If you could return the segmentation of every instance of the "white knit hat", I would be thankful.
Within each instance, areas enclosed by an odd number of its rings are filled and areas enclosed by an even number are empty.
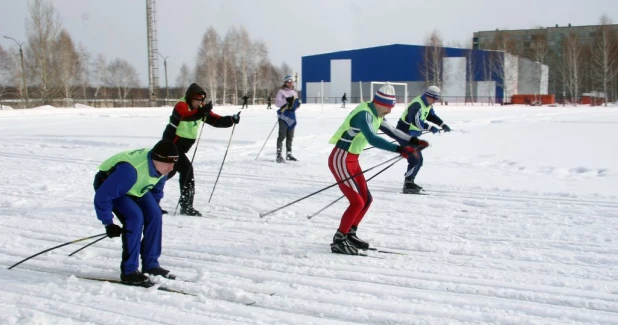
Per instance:
[[[441,91],[440,88],[434,85],[432,86],[431,86],[426,90],[425,95],[427,97],[433,98],[437,100],[440,99],[440,95]]]
[[[395,91],[394,87],[388,82],[386,82],[375,94],[373,100],[374,103],[391,108],[395,106],[396,102],[396,98]]]

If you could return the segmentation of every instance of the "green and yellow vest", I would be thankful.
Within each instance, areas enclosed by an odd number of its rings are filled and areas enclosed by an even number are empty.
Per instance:
[[[359,129],[352,128],[350,124],[353,117],[361,112],[366,111],[373,117],[372,122],[373,129],[376,130],[380,127],[384,117],[378,117],[369,106],[369,102],[364,102],[352,111],[346,118],[343,123],[329,141],[329,143],[338,145],[336,146],[354,154],[360,154],[367,145],[368,143],[366,138]]]
[[[144,195],[156,185],[163,176],[155,177],[150,176],[148,156],[150,149],[145,148],[141,149],[133,150],[119,153],[109,158],[102,163],[99,168],[101,171],[108,172],[117,164],[121,162],[126,162],[132,165],[137,172],[137,179],[135,183],[131,188],[127,194],[138,197],[142,197]]]

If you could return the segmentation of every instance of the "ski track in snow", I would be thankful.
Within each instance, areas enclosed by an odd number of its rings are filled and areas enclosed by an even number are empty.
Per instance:
[[[300,162],[274,164],[274,133],[259,159],[255,158],[272,126],[274,113],[253,108],[242,115],[211,203],[207,203],[229,139],[229,130],[206,127],[195,162],[197,189],[196,207],[206,213],[203,218],[164,215],[162,265],[189,282],[157,279],[165,286],[194,293],[197,297],[85,280],[70,275],[118,278],[121,249],[120,239],[106,239],[69,258],[69,254],[90,242],[82,242],[49,252],[7,271],[9,266],[34,253],[65,242],[105,231],[94,215],[92,179],[100,162],[121,150],[153,146],[163,130],[170,108],[0,111],[0,165],[5,180],[0,188],[0,287],[1,324],[409,324],[618,324],[618,205],[616,183],[617,154],[602,154],[605,146],[581,147],[586,151],[574,158],[564,150],[551,149],[565,141],[581,141],[566,135],[573,122],[607,121],[591,137],[615,138],[618,133],[611,124],[618,121],[616,108],[436,107],[455,132],[425,137],[433,144],[425,154],[425,165],[418,177],[428,196],[400,195],[405,161],[399,162],[368,184],[375,201],[359,228],[359,235],[379,249],[405,253],[401,256],[368,251],[369,258],[331,254],[328,246],[348,201],[343,199],[308,221],[307,217],[342,195],[335,187],[260,219],[259,215],[335,183],[325,163],[332,147],[326,143],[349,110],[339,109],[322,116],[320,105],[303,105],[293,149]],[[375,148],[362,154],[361,165],[366,169],[395,156]],[[162,207],[173,213],[178,196],[178,178],[168,181]],[[394,125],[403,107],[397,107],[388,120]],[[223,116],[237,111],[232,108],[214,108]]]

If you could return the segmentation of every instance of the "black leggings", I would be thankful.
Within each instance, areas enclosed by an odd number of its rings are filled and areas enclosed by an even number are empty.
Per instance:
[[[182,206],[191,207],[193,206],[193,199],[195,191],[195,183],[194,176],[193,167],[186,153],[181,153],[178,160],[174,166],[174,170],[167,175],[167,180],[171,179],[178,171],[179,177],[180,192],[181,196],[180,203]]]
[[[283,139],[286,139],[286,151],[289,153],[293,152],[292,151],[292,145],[294,134],[294,130],[293,128],[289,128],[286,122],[280,119],[279,120],[279,132],[277,142],[277,154],[281,153]]]

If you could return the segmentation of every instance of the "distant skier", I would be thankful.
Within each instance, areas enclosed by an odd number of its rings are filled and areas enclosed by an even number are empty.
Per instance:
[[[176,278],[169,271],[161,267],[158,260],[161,254],[162,234],[162,212],[159,203],[162,198],[167,175],[173,170],[175,162],[179,160],[179,151],[172,141],[161,140],[152,149],[148,148],[138,149],[119,153],[105,160],[100,166],[93,183],[95,191],[94,205],[97,217],[105,226],[107,236],[111,238],[122,236],[122,260],[120,264],[121,273],[120,279],[125,284],[149,287],[155,285],[145,274],[157,275],[172,279]],[[114,213],[123,226],[123,228],[113,222]],[[142,272],[138,271],[140,254],[142,262]]]
[[[440,88],[436,86],[430,86],[423,95],[415,97],[407,106],[397,124],[397,129],[406,132],[411,136],[418,137],[425,131],[436,133],[441,130],[436,127],[424,121],[428,121],[441,127],[444,132],[450,132],[451,130],[435,112],[433,108],[433,104],[440,99]],[[418,156],[412,155],[408,156],[408,165],[403,187],[403,193],[408,194],[418,194],[423,188],[415,183],[415,179],[419,171],[423,164],[423,157],[420,151]]]
[[[272,109],[271,104],[271,97],[272,97],[270,93],[266,99],[267,99],[267,109]]]
[[[428,146],[427,142],[411,136],[406,133],[396,129],[384,120],[384,116],[390,113],[395,104],[396,100],[394,87],[388,82],[375,93],[372,101],[362,103],[351,112],[333,136],[328,142],[335,145],[328,159],[329,169],[339,184],[339,188],[350,202],[341,219],[339,227],[334,236],[331,245],[331,252],[352,255],[358,255],[358,249],[366,250],[370,247],[368,243],[357,237],[357,229],[373,200],[366,183],[365,177],[359,164],[359,157],[365,147],[368,143],[379,149],[398,153],[403,157],[418,155],[418,152]],[[398,145],[390,142],[376,135],[378,129],[388,135],[404,144]]]
[[[342,103],[342,108],[346,108],[345,107],[347,101],[347,98],[346,93],[344,93],[341,99]]]
[[[298,98],[298,94],[294,88],[292,77],[288,75],[284,79],[284,84],[278,91],[275,98],[275,105],[280,108],[277,111],[279,129],[279,133],[277,141],[277,156],[276,160],[279,164],[284,162],[281,151],[283,140],[286,139],[286,149],[287,151],[286,160],[297,161],[297,160],[292,154],[292,145],[294,134],[294,130],[297,124],[295,111],[299,108],[301,104]]]
[[[248,110],[248,100],[249,98],[247,94],[245,94],[242,98],[243,101],[241,109],[244,109],[246,107]]]

